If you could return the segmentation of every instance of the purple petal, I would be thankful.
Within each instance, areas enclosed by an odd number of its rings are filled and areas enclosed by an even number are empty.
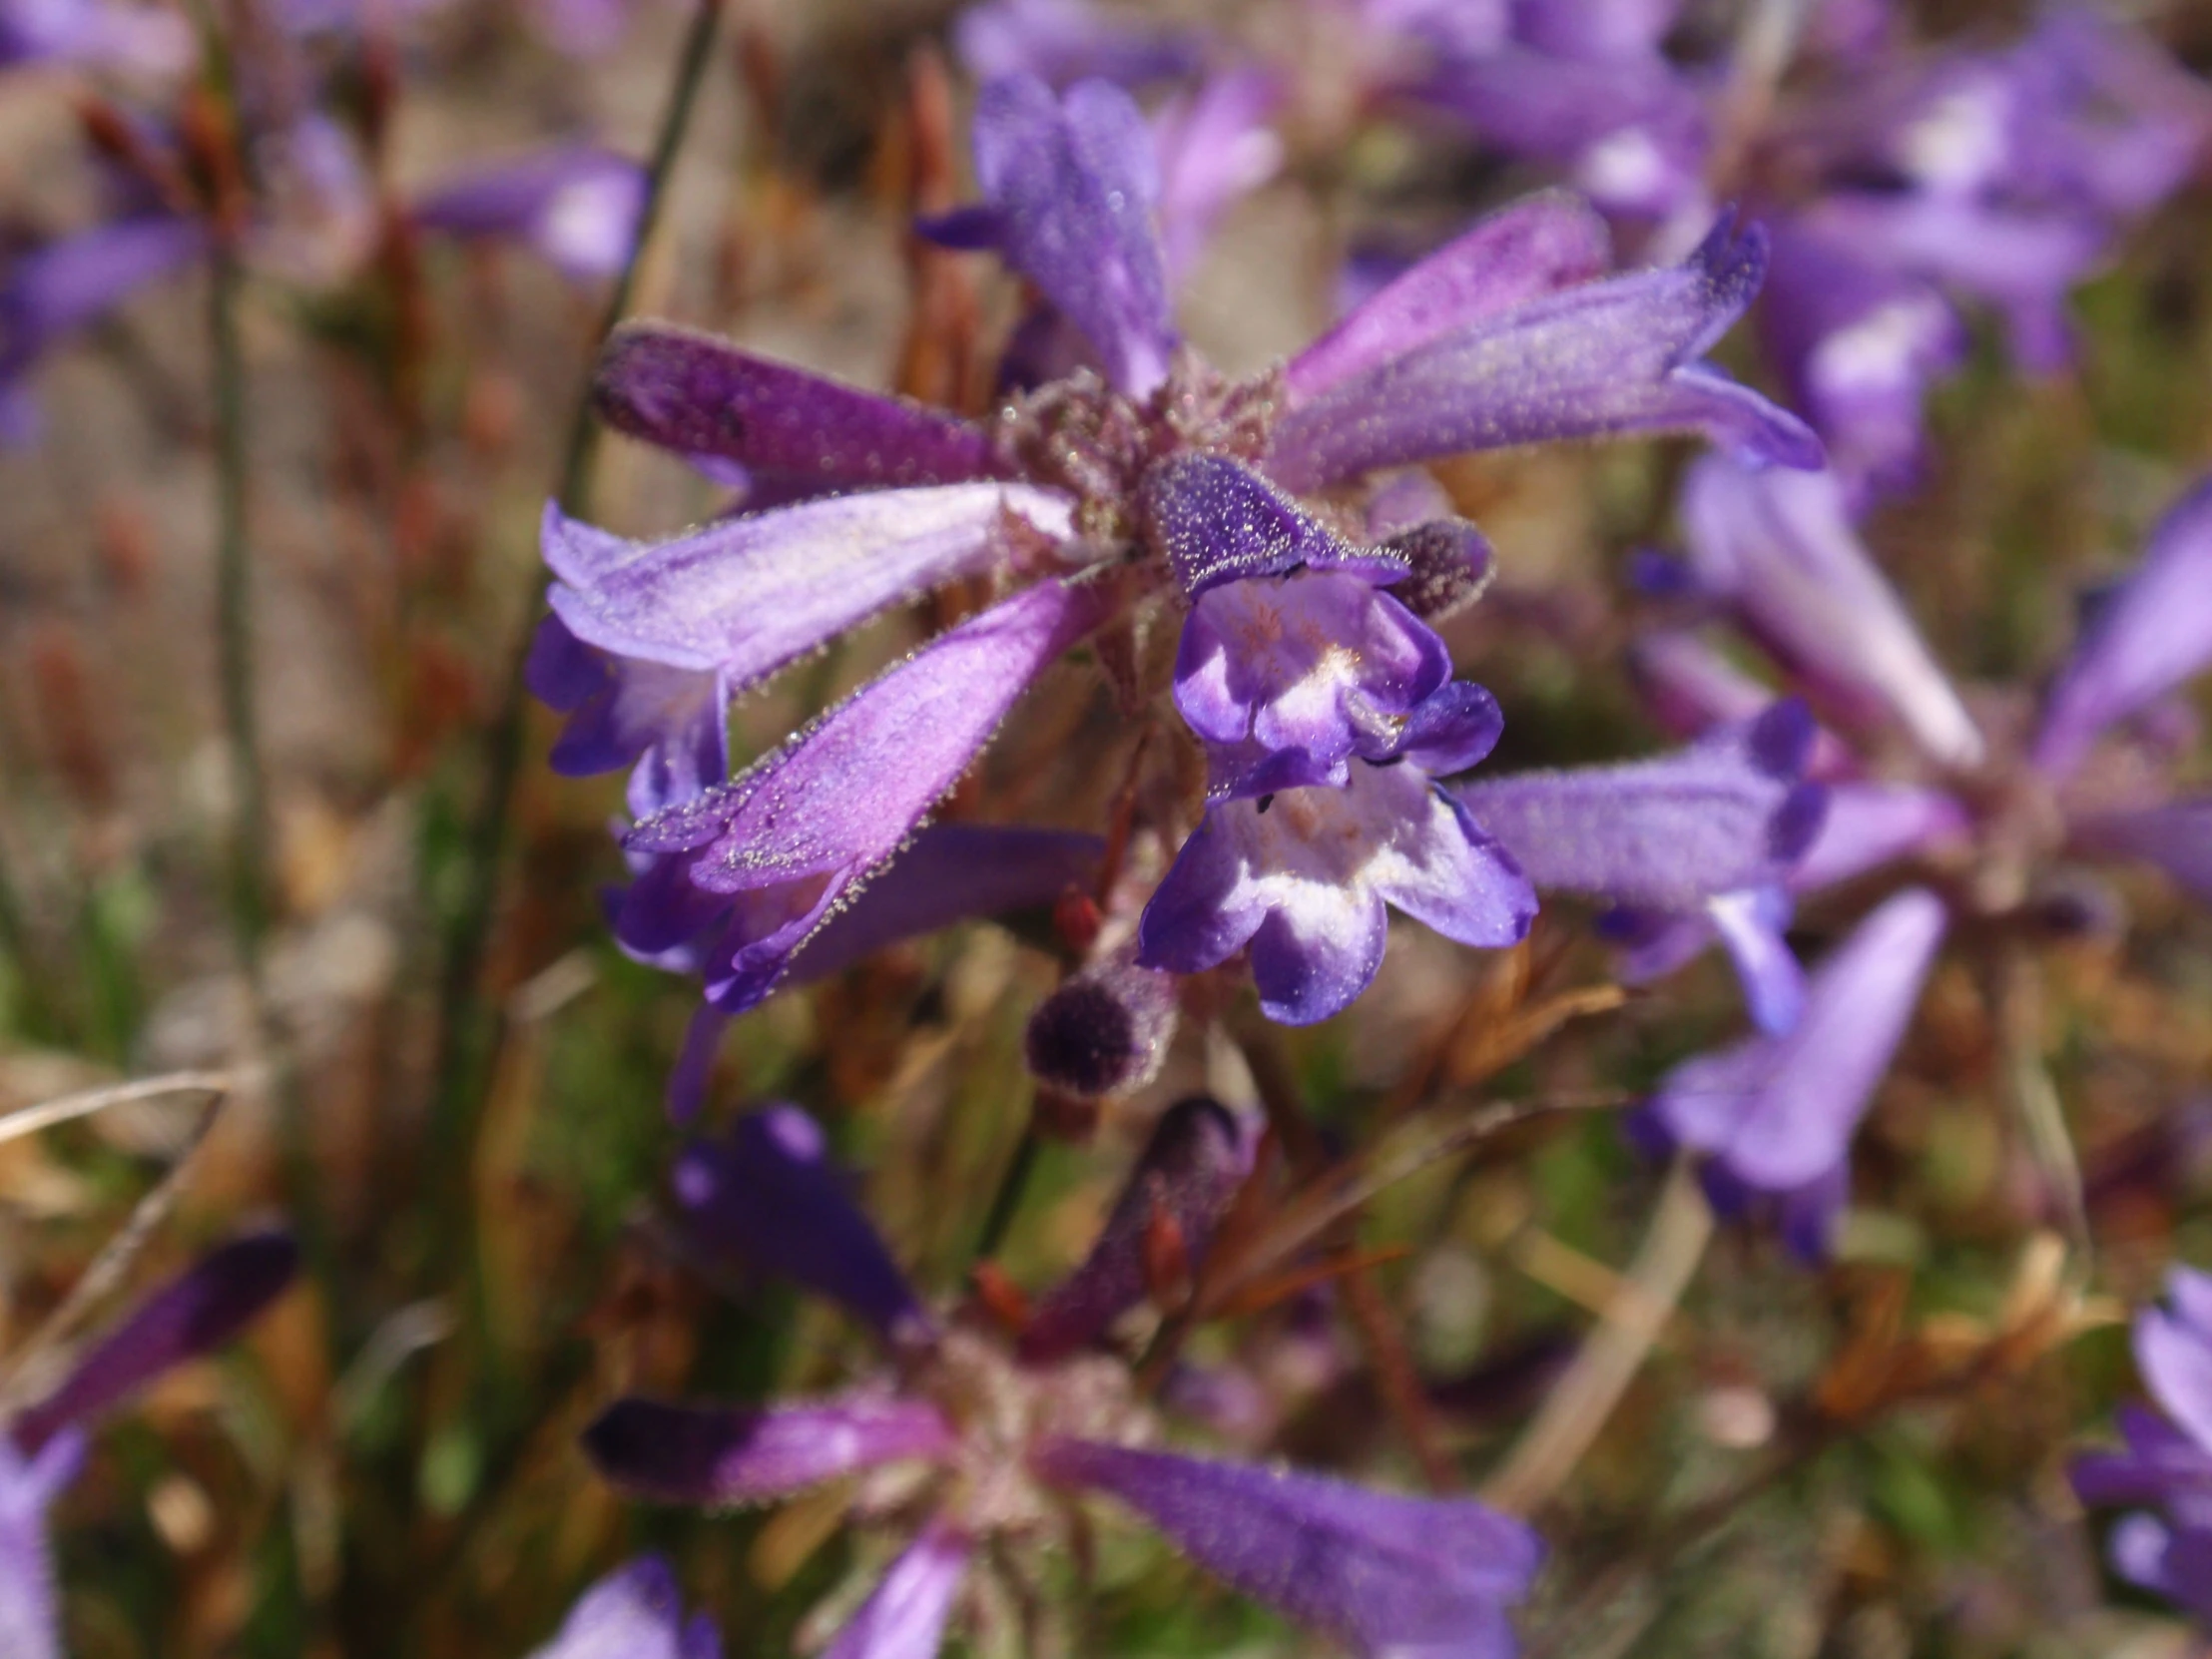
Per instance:
[[[1710,590],[1729,597],[1748,630],[1825,700],[1861,720],[1885,709],[1938,762],[1961,767],[1979,764],[1986,747],[1957,694],[1929,651],[1909,614],[1852,529],[1840,483],[1828,472],[1751,471],[1725,456],[1710,455],[1695,463],[1683,487],[1681,512],[1699,576]]]
[[[1704,909],[1732,962],[1745,995],[1747,1010],[1760,1030],[1774,1036],[1788,1033],[1802,1016],[1807,991],[1805,973],[1785,937],[1791,908],[1787,897],[1771,886],[1720,894],[1708,900]]]
[[[673,541],[633,544],[618,562],[571,551],[573,523],[549,503],[543,526],[544,557],[557,576],[548,603],[577,638],[617,655],[720,676],[736,695],[876,613],[946,582],[1007,563],[1014,538],[1029,531],[1056,540],[1071,529],[1070,506],[1061,496],[1019,485],[971,483],[841,496],[719,522]]]
[[[1733,1178],[1760,1192],[1786,1194],[1816,1181],[1843,1161],[1853,1134],[1905,1033],[1946,923],[1942,905],[1932,893],[1916,887],[1894,896],[1870,915],[1812,974],[1800,1019],[1784,1037],[1759,1036],[1731,1049],[1685,1062],[1667,1075],[1654,1098],[1653,1111],[1678,1143],[1712,1155]]]
[[[2212,1452],[2144,1406],[2121,1406],[2117,1416],[2128,1448],[2123,1452],[2093,1453],[2075,1458],[2069,1468],[2070,1480],[2081,1502],[2097,1506],[2166,1504],[2178,1498],[2212,1497]]]
[[[1179,1102],[1162,1115],[1106,1221],[1100,1236],[1081,1266],[1039,1301],[1018,1345],[1019,1356],[1031,1365],[1056,1360],[1090,1343],[1149,1293],[1148,1242],[1156,1225],[1172,1222],[1195,1270],[1203,1260],[1211,1236],[1250,1169],[1251,1149],[1235,1118],[1210,1098],[1195,1097]]]
[[[580,280],[615,275],[629,260],[645,198],[645,171],[631,160],[593,146],[569,146],[538,153],[452,180],[423,196],[410,215],[421,229],[465,239],[503,238],[526,242],[562,273]]]
[[[1152,467],[1142,480],[1140,503],[1149,537],[1189,595],[1196,597],[1220,583],[1283,574],[1304,567],[1365,575],[1379,585],[1407,579],[1413,572],[1404,555],[1356,548],[1318,521],[1280,488],[1226,456],[1198,453],[1175,456]]]
[[[1524,1523],[1472,1500],[1420,1499],[1387,1494],[1324,1477],[1056,1437],[1032,1452],[1032,1463],[1047,1481],[1105,1492],[1143,1515],[1184,1552],[1241,1591],[1295,1619],[1371,1650],[1482,1651],[1475,1638],[1508,1631],[1503,1608],[1525,1596],[1542,1561],[1542,1543]]]
[[[894,942],[931,933],[964,919],[1050,905],[1071,887],[1088,890],[1095,882],[1105,842],[1096,835],[1070,830],[960,824],[928,826],[916,833],[891,865],[807,941],[791,962],[788,983],[806,983],[836,973]]]
[[[1142,117],[1125,93],[1103,81],[1083,81],[1058,100],[1042,82],[1020,76],[988,85],[979,99],[973,125],[976,173],[983,192],[1000,217],[1003,253],[1092,343],[1113,386],[1133,397],[1145,397],[1165,378],[1176,335],[1170,318],[1163,258],[1149,218],[1160,192],[1157,165]]]
[[[1378,290],[1289,362],[1285,381],[1294,405],[1307,402],[1350,378],[1374,370],[1420,347],[1538,298],[1601,276],[1610,262],[1610,238],[1603,221],[1578,199],[1559,192],[1531,197],[1493,213]]]
[[[58,1601],[44,1515],[55,1497],[76,1475],[86,1449],[82,1436],[73,1431],[54,1436],[35,1456],[25,1456],[9,1436],[0,1434],[0,1653],[11,1659],[63,1659]]]
[[[1162,178],[1159,219],[1166,270],[1172,277],[1191,270],[1222,217],[1236,201],[1270,181],[1283,165],[1284,143],[1266,123],[1285,95],[1280,79],[1267,71],[1249,66],[1229,69],[1210,76],[1193,98],[1172,102],[1153,121]]]
[[[1057,87],[1091,77],[1130,87],[1194,73],[1202,66],[1203,42],[1194,32],[1159,27],[1109,14],[1086,0],[991,0],[964,9],[953,24],[952,39],[960,62],[974,80],[984,84],[1016,76],[1032,77]]]
[[[530,1659],[723,1659],[720,1638],[705,1614],[686,1622],[674,1571],[664,1558],[650,1554],[631,1561],[598,1581],[580,1597],[552,1641],[534,1651]]]
[[[1049,580],[969,620],[866,687],[737,780],[635,827],[625,843],[636,853],[692,853],[682,870],[693,887],[731,897],[729,922],[715,949],[708,986],[711,998],[733,1013],[760,1001],[781,980],[793,953],[893,854],[925,814],[951,789],[1033,678],[1098,620],[1106,602],[1099,590]]]
[[[1185,623],[1175,668],[1174,701],[1188,724],[1209,744],[1214,796],[1232,797],[1303,785],[1343,785],[1354,756],[1380,762],[1397,753],[1406,718],[1450,678],[1449,652],[1430,628],[1360,575],[1307,569],[1288,576],[1219,583],[1198,594]]]
[[[1828,808],[1818,833],[1786,879],[1792,892],[1806,893],[1847,881],[1878,867],[1960,838],[1970,827],[1969,816],[1956,798],[1943,791],[1913,786],[1847,782],[1828,786]]]
[[[1214,804],[1146,907],[1139,929],[1139,962],[1183,974],[1204,970],[1249,945],[1263,1010],[1274,1020],[1310,1024],[1338,1012],[1362,992],[1379,968],[1385,936],[1385,901],[1458,942],[1480,946],[1508,945],[1524,935],[1536,909],[1533,891],[1509,855],[1413,764],[1382,768],[1354,765],[1347,787],[1289,790],[1269,801]]]
[[[2105,727],[2141,710],[2212,663],[2212,478],[2201,481],[2170,510],[2153,533],[2140,563],[2118,592],[2107,600],[2052,687],[2033,754],[2034,764],[2049,777],[2069,776]]]
[[[687,1027],[686,1035],[666,1088],[666,1105],[671,1121],[682,1126],[693,1121],[704,1104],[720,1045],[732,1017],[709,1003],[696,1009]]]
[[[1483,828],[1505,845],[1536,886],[1570,889],[1658,909],[1692,909],[1714,895],[1771,883],[1805,850],[1818,829],[1826,798],[1820,787],[1800,782],[1813,728],[1806,706],[1793,700],[1776,704],[1749,727],[1660,759],[1616,766],[1522,774],[1460,786],[1456,792]]]
[[[616,658],[581,642],[557,614],[541,619],[526,666],[525,681],[534,696],[569,717],[548,758],[554,771],[565,776],[589,776],[636,763],[627,795],[632,816],[642,818],[693,799],[728,777],[727,713],[730,694],[721,675],[632,658]]]
[[[982,429],[925,405],[864,391],[750,352],[722,339],[665,322],[628,323],[614,332],[601,356],[594,387],[595,408],[614,429],[687,457],[714,456],[739,463],[749,472],[824,488],[892,487],[955,483],[1004,475],[1006,470]]]
[[[1267,466],[1271,475],[1292,490],[1314,489],[1370,470],[1463,451],[1565,439],[1694,429],[1794,468],[1820,465],[1820,443],[1799,420],[1705,364],[1701,356],[1747,307],[1763,276],[1766,243],[1756,227],[1738,234],[1726,219],[1684,265],[1605,279],[1544,296],[1438,337],[1340,382],[1286,415],[1276,428]]]
[[[1682,0],[1514,0],[1513,31],[1516,39],[1551,56],[1588,61],[1633,60],[1654,55],[1682,12]]]
[[[971,1544],[941,1520],[936,1520],[899,1556],[823,1655],[823,1659],[934,1659],[969,1561]]]
[[[0,282],[0,382],[12,378],[59,338],[98,321],[142,287],[162,279],[199,257],[207,245],[206,228],[192,221],[161,217],[125,220],[51,242],[12,258]]]
[[[2134,217],[2152,209],[2188,181],[2212,132],[2212,91],[2139,30],[2087,6],[2073,5],[2048,10],[2011,55],[2023,105],[2036,119],[2022,123],[2019,170],[2054,195],[2071,198],[2114,218]]]
[[[933,1325],[872,1225],[848,1196],[842,1174],[830,1160],[826,1136],[813,1118],[796,1106],[773,1105],[740,1118],[726,1143],[694,1141],[680,1154],[671,1177],[687,1230],[714,1253],[734,1257],[756,1271],[782,1276],[838,1302],[888,1340],[901,1343],[925,1340]]]
[[[20,1412],[9,1427],[15,1446],[32,1455],[66,1426],[88,1422],[119,1399],[165,1372],[227,1344],[288,1288],[298,1266],[298,1249],[288,1233],[267,1232],[245,1236],[215,1250],[142,1303],[82,1357],[62,1383],[42,1400]]]
[[[2176,1320],[2212,1352],[2212,1275],[2176,1263],[2169,1268],[2166,1298]]]
[[[955,1432],[935,1406],[924,1401],[873,1397],[760,1408],[690,1404],[627,1396],[606,1408],[583,1432],[583,1449],[604,1478],[625,1492],[650,1501],[724,1507],[757,1504],[789,1496],[835,1477],[892,1462],[943,1460],[956,1448]]]
[[[2138,1315],[2133,1329],[2135,1361],[2151,1392],[2168,1416],[2208,1455],[2212,1455],[2212,1340],[2182,1317],[2159,1308],[2147,1308]]]

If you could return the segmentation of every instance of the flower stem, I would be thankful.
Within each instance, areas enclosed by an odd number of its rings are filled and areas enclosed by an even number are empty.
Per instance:
[[[484,738],[482,795],[464,846],[460,904],[447,933],[440,980],[438,1039],[432,1075],[431,1121],[441,1156],[461,1156],[472,1139],[484,1059],[482,970],[497,905],[500,868],[521,761],[528,711],[525,668],[547,578],[542,568],[535,568],[517,633],[508,648],[495,717]],[[593,342],[593,351],[628,311],[640,265],[661,217],[670,180],[719,31],[725,0],[702,0],[679,51],[675,76],[650,163],[635,238]],[[563,510],[576,515],[586,510],[598,429],[592,406],[592,365],[587,366],[568,429],[557,495]]]
[[[259,984],[263,946],[269,923],[267,792],[254,697],[255,665],[246,506],[247,441],[244,372],[237,311],[242,281],[237,253],[227,236],[218,236],[211,267],[209,316],[212,351],[217,483],[217,632],[222,713],[234,795],[231,829],[230,891],[234,934],[241,964],[250,979]]]

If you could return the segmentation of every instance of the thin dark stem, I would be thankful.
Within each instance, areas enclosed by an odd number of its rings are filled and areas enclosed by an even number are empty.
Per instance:
[[[259,983],[263,942],[269,925],[267,794],[254,698],[255,668],[246,503],[247,444],[244,372],[238,326],[241,273],[235,249],[219,236],[211,271],[209,315],[213,362],[217,488],[217,631],[222,711],[235,800],[231,825],[230,883],[234,933],[241,962],[250,978]]]
[[[528,705],[524,675],[537,615],[542,606],[546,574],[536,569],[504,667],[498,710],[485,738],[483,791],[464,850],[465,875],[460,906],[446,937],[438,1003],[440,1026],[432,1079],[432,1123],[442,1157],[460,1157],[472,1138],[481,1061],[482,972],[499,893],[499,874],[525,739]],[[628,311],[641,262],[660,219],[669,183],[718,34],[725,0],[702,0],[681,48],[671,94],[657,135],[633,247],[609,299],[593,349]],[[588,365],[567,436],[557,497],[564,511],[576,515],[586,510],[598,429],[592,406],[592,373]]]
[[[999,1249],[1019,1208],[1037,1160],[1041,1138],[1033,1119],[1024,1129],[995,1192],[974,1252],[975,1260],[987,1260]]]

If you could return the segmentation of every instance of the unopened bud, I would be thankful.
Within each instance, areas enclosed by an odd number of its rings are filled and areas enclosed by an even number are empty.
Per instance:
[[[1170,975],[1138,967],[1125,955],[1114,955],[1068,980],[1033,1011],[1025,1036],[1025,1055],[1031,1073],[1045,1089],[1090,1101],[1141,1087],[1158,1074],[1175,1027],[1178,1008],[1175,979]]]
[[[1478,599],[1496,568],[1490,546],[1479,530],[1465,520],[1453,518],[1426,521],[1383,542],[1383,549],[1409,559],[1413,574],[1388,588],[1390,595],[1423,620],[1438,621]]]

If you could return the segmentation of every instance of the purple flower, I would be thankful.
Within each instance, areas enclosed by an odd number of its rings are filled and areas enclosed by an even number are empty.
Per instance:
[[[106,69],[161,80],[183,74],[193,63],[195,43],[186,19],[154,6],[108,3],[104,0],[0,0],[0,71],[41,64],[61,64]]]
[[[2099,813],[2078,813],[2068,816],[2068,845],[2076,850],[2098,856],[2140,859],[2157,867],[2203,903],[2212,904],[2212,798],[2194,797],[2141,808]]]
[[[1708,1186],[1720,1208],[1735,1209],[1755,1194],[1780,1204],[1791,1243],[1802,1255],[1821,1255],[1848,1191],[1848,1146],[1904,1034],[1946,926],[1943,905],[1926,889],[1909,888],[1882,903],[1813,971],[1798,1020],[1784,1036],[1758,1035],[1730,1049],[1688,1060],[1666,1075],[1648,1107],[1647,1127],[1668,1143],[1706,1156]]]
[[[1311,1024],[1341,1011],[1366,989],[1380,967],[1386,936],[1386,904],[1458,942],[1479,947],[1507,946],[1525,935],[1537,908],[1533,889],[1511,856],[1427,771],[1462,771],[1486,755],[1500,725],[1487,693],[1461,686],[1470,696],[1453,721],[1455,747],[1408,751],[1402,765],[1354,764],[1343,788],[1298,788],[1258,799],[1215,802],[1146,906],[1138,933],[1141,964],[1180,973],[1198,973],[1248,948],[1263,1011],[1284,1023]]]
[[[23,384],[38,358],[58,341],[105,318],[140,289],[189,266],[207,250],[207,231],[198,223],[164,215],[123,220],[52,241],[12,258],[0,271],[0,442],[28,440],[36,426]]]
[[[719,919],[719,932],[704,954],[708,996],[727,1012],[752,1006],[776,987],[798,949],[882,866],[967,768],[1033,678],[1100,618],[1099,589],[1049,580],[973,618],[882,676],[740,777],[640,823],[625,839],[632,852],[670,856],[661,868],[692,902],[699,922]]]
[[[448,181],[419,197],[410,215],[425,231],[471,240],[501,239],[524,243],[573,280],[591,280],[619,273],[630,256],[645,198],[645,173],[636,163],[593,145],[573,145],[540,152]]]
[[[1222,217],[1236,201],[1269,182],[1283,167],[1284,144],[1267,122],[1284,98],[1278,79],[1256,68],[1237,68],[1210,76],[1191,97],[1171,100],[1153,120],[1162,179],[1158,213],[1163,255],[1170,277],[1189,274]]]
[[[60,1659],[62,1651],[44,1514],[54,1497],[75,1477],[85,1451],[85,1430],[95,1418],[157,1377],[228,1343],[287,1288],[297,1268],[297,1248],[286,1233],[269,1232],[245,1236],[217,1249],[136,1307],[76,1359],[57,1386],[0,1425],[0,1653],[24,1659]]]
[[[1130,1448],[1149,1429],[1121,1364],[1075,1353],[1146,1296],[1145,1240],[1172,1224],[1192,1252],[1202,1252],[1242,1173],[1246,1138],[1216,1105],[1194,1100],[1164,1117],[1087,1264],[1039,1306],[1045,1332],[1015,1358],[955,1325],[903,1355],[896,1382],[831,1400],[751,1407],[618,1399],[584,1433],[585,1452],[613,1484],[650,1500],[726,1505],[756,1503],[888,1465],[910,1465],[927,1483],[900,1480],[902,1514],[920,1493],[926,1517],[916,1538],[828,1649],[839,1659],[926,1659],[935,1652],[981,1540],[1002,1529],[1028,1535],[1057,1524],[1064,1493],[1104,1492],[1149,1518],[1170,1540],[1244,1592],[1375,1654],[1443,1650],[1508,1659],[1515,1647],[1504,1609],[1524,1596],[1540,1564],[1541,1546],[1527,1526],[1474,1502],[1393,1497],[1331,1479]],[[802,1196],[762,1236],[781,1262],[847,1258],[866,1224],[838,1187],[808,1174]],[[791,1108],[777,1108],[774,1134],[739,1138],[728,1156],[753,1166],[713,1201],[733,1208],[789,1173]],[[842,1297],[852,1282],[810,1270],[811,1282]],[[861,1312],[878,1297],[871,1269]]]
[[[1289,371],[1294,403],[1275,429],[1267,465],[1272,477],[1294,489],[1316,488],[1369,471],[1462,451],[1577,438],[1693,429],[1793,468],[1819,465],[1820,443],[1799,420],[1706,364],[1702,356],[1748,306],[1765,273],[1765,238],[1755,227],[1739,233],[1726,217],[1685,264],[1598,280],[1535,297],[1462,326],[1410,341],[1399,352],[1305,396],[1296,392],[1302,378],[1297,358]],[[1369,302],[1380,304],[1420,272],[1418,267]]]
[[[723,1646],[711,1620],[704,1612],[686,1621],[673,1569],[658,1555],[638,1557],[598,1581],[580,1597],[552,1640],[532,1653],[531,1659],[722,1659]]]
[[[1161,27],[1079,0],[988,0],[965,9],[952,27],[953,45],[963,66],[977,82],[986,84],[1026,76],[1058,88],[1089,78],[1132,88],[1194,74],[1202,64],[1203,42],[1193,31]]]
[[[1802,855],[1818,833],[1826,807],[1825,790],[1802,780],[1814,732],[1804,704],[1786,699],[1743,728],[1718,734],[1674,755],[1625,765],[1516,775],[1459,786],[1454,792],[1539,888],[1556,887],[1656,909],[1695,908],[1717,894],[1773,883]]]
[[[1832,472],[1751,471],[1726,456],[1710,455],[1695,463],[1684,485],[1679,507],[1698,579],[1709,592],[1729,602],[1745,627],[1825,704],[1848,718],[1867,723],[1886,712],[1902,724],[1930,757],[1946,766],[1971,767],[1984,759],[1985,743],[1952,686],[1936,662],[1902,603],[1852,529],[1842,484]]]
[[[2051,687],[2032,755],[2035,766],[2047,776],[2062,780],[2076,769],[2101,731],[2135,714],[2212,663],[2212,478],[2198,483],[2168,512],[2153,533],[2139,566],[2101,606]]]
[[[2137,1317],[2132,1334],[2138,1370],[2164,1415],[2129,1406],[2119,1413],[2126,1451],[2085,1455],[2076,1459],[2070,1472],[2076,1492],[2086,1504],[2140,1506],[2160,1512],[2131,1514],[2113,1529],[2110,1542],[2113,1568],[2132,1582],[2175,1601],[2212,1626],[2212,1276],[2178,1265],[2170,1271],[2167,1290],[2170,1309],[2146,1308]]]

